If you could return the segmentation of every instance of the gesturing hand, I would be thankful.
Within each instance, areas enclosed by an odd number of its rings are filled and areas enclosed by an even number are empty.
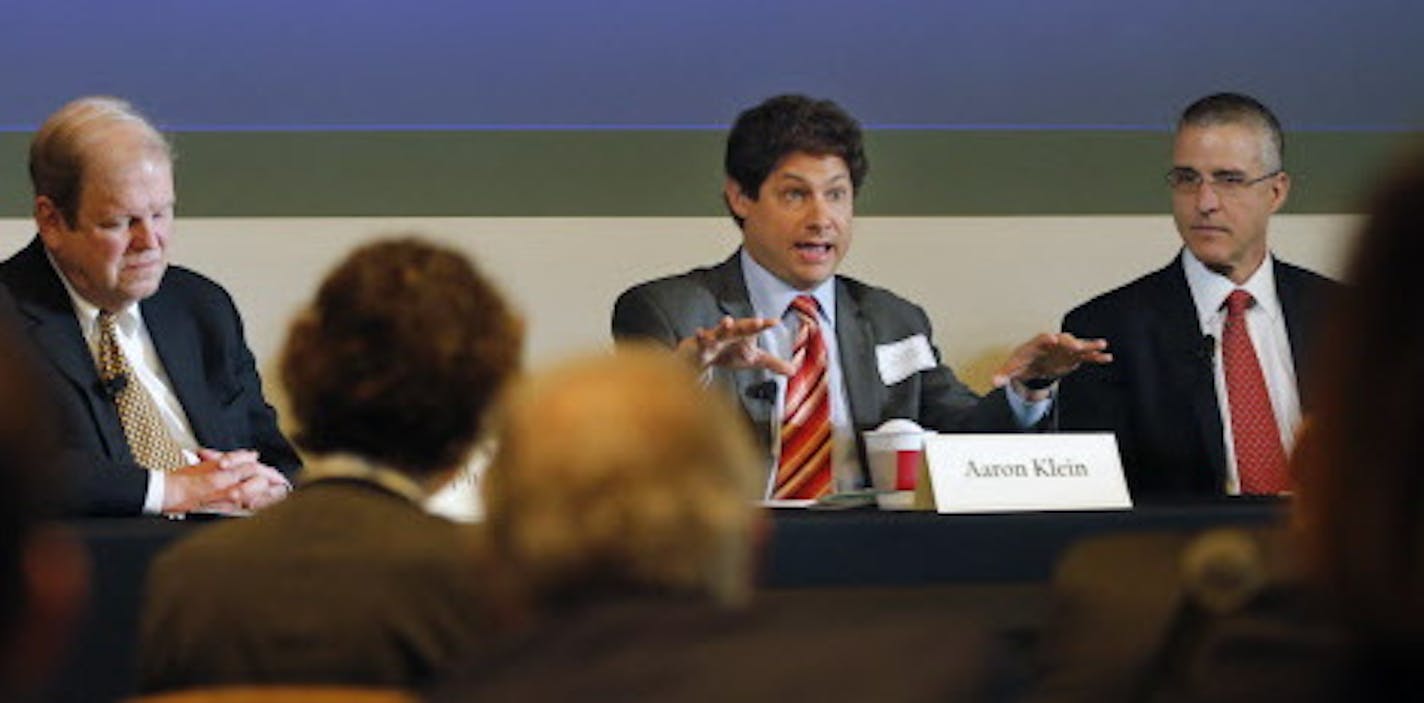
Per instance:
[[[1014,381],[1022,382],[1032,379],[1058,379],[1072,372],[1084,363],[1103,364],[1112,362],[1112,355],[1105,351],[1108,345],[1105,339],[1082,340],[1067,332],[1054,333],[1040,333],[1015,349],[995,373],[992,381],[997,388]]]
[[[760,332],[779,324],[777,320],[768,318],[737,318],[724,317],[715,327],[698,329],[693,335],[681,341],[676,348],[677,353],[689,359],[700,369],[716,366],[731,368],[759,368],[785,375],[793,374],[795,369],[789,362],[761,349],[756,343],[756,337]]]

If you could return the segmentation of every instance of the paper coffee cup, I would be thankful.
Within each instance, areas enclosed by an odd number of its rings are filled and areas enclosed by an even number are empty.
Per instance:
[[[877,502],[882,510],[907,510],[912,507],[917,478],[922,459],[926,431],[913,421],[902,419],[893,419],[884,423],[877,429],[863,433],[872,486],[877,492]]]

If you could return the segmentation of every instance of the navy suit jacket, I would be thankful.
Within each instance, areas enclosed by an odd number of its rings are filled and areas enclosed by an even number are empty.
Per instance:
[[[241,320],[229,295],[218,284],[189,270],[170,265],[156,293],[139,303],[144,321],[199,445],[219,450],[256,449],[262,461],[290,476],[301,464],[277,426],[275,413],[265,400],[253,357],[246,344]],[[69,295],[47,258],[38,236],[28,246],[0,265],[0,279],[14,299],[21,334],[29,338],[45,364],[63,422],[64,457],[78,512],[91,515],[140,515],[149,475],[131,456],[114,402],[103,391],[92,356],[82,334]]]
[[[861,432],[874,428],[889,418],[906,418],[936,431],[1019,431],[1002,388],[981,399],[940,362],[939,349],[932,347],[936,364],[890,386],[880,378],[875,346],[896,342],[918,334],[933,342],[931,326],[922,308],[889,292],[844,276],[836,276],[836,330],[841,372],[861,455],[862,466],[866,466]],[[720,264],[637,285],[620,295],[613,310],[612,331],[617,340],[648,338],[672,347],[699,328],[712,328],[725,316],[740,318],[755,317],[737,253]],[[717,380],[735,395],[763,445],[769,447],[775,400],[770,373],[762,370],[716,370]]]
[[[1223,494],[1226,456],[1214,376],[1213,353],[1205,340],[1180,260],[1176,257],[1167,266],[1087,302],[1067,313],[1061,329],[1083,338],[1106,338],[1115,361],[1103,366],[1086,365],[1060,382],[1057,408],[1061,430],[1115,431],[1129,487],[1135,498]],[[1274,275],[1298,381],[1307,378],[1310,355],[1330,296],[1340,285],[1320,275],[1275,259]],[[1300,383],[1302,412],[1309,408],[1305,385]]]

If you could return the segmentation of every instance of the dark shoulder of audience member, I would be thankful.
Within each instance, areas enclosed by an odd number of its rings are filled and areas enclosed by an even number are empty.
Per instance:
[[[35,361],[17,335],[13,302],[4,286],[0,285],[0,512],[0,700],[24,700],[41,685],[68,638],[87,580],[86,561],[76,541],[53,521],[59,517],[61,492],[54,482],[59,473],[53,414],[47,413],[43,386],[36,374]]]
[[[397,239],[363,246],[324,281],[310,309],[293,322],[281,363],[281,374],[291,396],[291,410],[299,427],[293,440],[313,455],[345,451],[410,474],[420,475],[461,465],[502,383],[518,368],[523,327],[496,289],[461,255],[411,239]]]
[[[1418,282],[1424,251],[1424,152],[1417,149],[1397,165],[1375,194],[1347,271],[1348,284],[1332,317],[1318,375],[1308,381],[1315,410],[1296,456],[1300,492],[1297,524],[1307,562],[1352,641],[1355,666],[1346,671],[1353,693],[1362,697],[1386,692],[1379,686],[1401,686],[1412,689],[1424,681],[1424,469],[1424,364],[1424,328],[1417,317],[1424,306],[1424,289]]]

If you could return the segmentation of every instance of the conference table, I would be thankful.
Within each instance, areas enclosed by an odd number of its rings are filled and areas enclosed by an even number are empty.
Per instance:
[[[943,515],[927,512],[883,512],[870,508],[834,510],[771,510],[770,536],[758,570],[764,598],[811,592],[832,607],[856,602],[857,607],[874,607],[876,603],[915,603],[953,611],[957,598],[981,610],[985,599],[998,600],[1000,612],[1016,620],[1005,627],[1032,628],[1041,611],[1020,606],[1027,603],[1041,604],[1058,557],[1071,545],[1089,536],[1130,531],[1198,531],[1225,525],[1255,526],[1281,519],[1285,508],[1277,502],[1234,499],[1142,506],[1126,511],[1052,512],[976,515]],[[133,687],[136,633],[144,579],[149,561],[168,544],[208,527],[212,521],[176,521],[154,518],[76,520],[70,523],[88,549],[93,563],[90,603],[68,662],[64,665],[49,701],[109,701],[127,695]]]
[[[1259,526],[1282,518],[1284,507],[1278,500],[1234,498],[1141,505],[1133,510],[944,515],[931,512],[885,512],[872,509],[775,511],[769,552],[765,560],[762,584],[768,588],[821,586],[908,586],[953,583],[1039,582],[1048,580],[1062,551],[1080,539],[1102,533],[1169,530],[1194,531],[1222,525]]]

